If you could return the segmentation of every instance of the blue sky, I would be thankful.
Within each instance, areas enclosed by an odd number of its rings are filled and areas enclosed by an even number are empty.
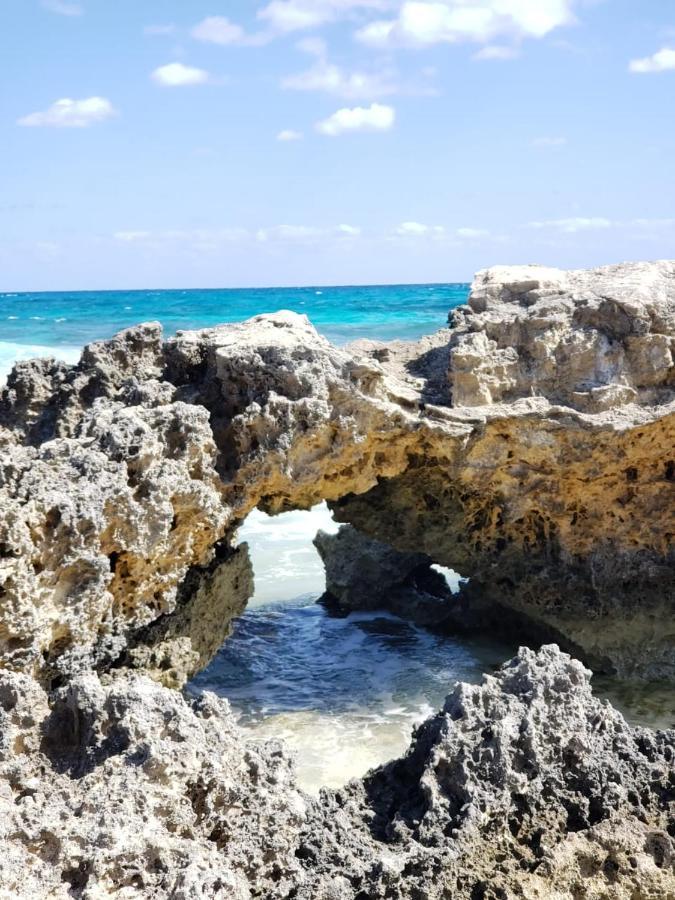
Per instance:
[[[629,259],[675,257],[675,3],[664,0],[241,0],[1,0],[0,43],[4,72],[0,114],[0,290],[229,286],[468,280],[476,269],[496,263],[540,262],[551,265],[584,266]]]

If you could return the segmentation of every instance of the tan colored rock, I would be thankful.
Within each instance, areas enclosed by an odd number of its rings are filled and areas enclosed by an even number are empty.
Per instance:
[[[195,572],[211,580],[218,549],[232,545],[238,525],[256,505],[272,513],[328,500],[338,505],[340,518],[403,551],[420,552],[471,577],[479,613],[491,629],[510,624],[560,641],[600,667],[657,676],[675,672],[673,555],[675,470],[672,344],[675,327],[675,263],[654,263],[568,273],[532,268],[490,269],[476,277],[469,304],[453,313],[454,327],[414,344],[366,345],[339,351],[316,333],[306,318],[287,311],[199,332],[183,332],[162,345],[157,325],[140,326],[87,349],[75,368],[46,362],[20,365],[9,378],[0,405],[0,504],[0,662],[54,684],[76,672],[134,662],[168,683],[177,683],[205,662],[242,604],[249,584],[238,567],[222,575],[222,620],[213,640],[207,640],[190,609],[206,620],[216,593],[206,586],[200,595]],[[185,580],[204,602],[185,598]]]
[[[597,412],[637,401],[644,403],[662,402],[674,388],[673,369],[674,332],[673,289],[675,262],[625,264],[594,270],[565,271],[531,266],[496,267],[477,274],[467,306],[454,311],[450,358],[450,380],[454,405],[482,405],[536,394],[583,411]],[[610,387],[618,388],[601,396],[598,392]]]

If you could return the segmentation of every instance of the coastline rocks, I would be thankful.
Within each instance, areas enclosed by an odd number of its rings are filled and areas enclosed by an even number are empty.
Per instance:
[[[300,878],[300,866],[294,854],[296,835],[307,814],[307,799],[295,789],[291,763],[278,743],[245,744],[226,703],[209,694],[190,700],[137,674],[103,681],[91,674],[78,676],[50,699],[30,677],[4,671],[0,677],[0,897],[27,900],[38,897],[69,898],[216,898],[231,900],[287,896]]]
[[[175,686],[205,663],[245,601],[251,582],[233,551],[238,527],[255,506],[272,514],[329,500],[341,520],[399,551],[420,553],[471,578],[467,617],[492,609],[491,628],[517,617],[523,633],[558,641],[599,668],[657,678],[675,674],[675,392],[671,354],[675,331],[675,263],[662,262],[569,273],[532,267],[498,268],[478,274],[467,306],[453,312],[454,326],[414,344],[360,344],[349,351],[332,347],[303,316],[282,312],[162,340],[158,324],[143,325],[86,348],[77,366],[34,361],[17,365],[0,397],[0,664],[54,687],[81,672],[134,665]],[[202,629],[190,611],[196,604],[211,626]]]
[[[0,896],[25,900],[45,896],[57,898],[218,898],[224,900],[382,900],[506,898],[610,898],[617,900],[675,897],[675,733],[630,728],[617,711],[592,696],[586,669],[553,646],[536,653],[525,649],[481,685],[457,684],[440,711],[417,728],[408,753],[335,791],[323,790],[318,798],[305,797],[295,786],[292,762],[278,742],[246,743],[225,702],[208,693],[189,699],[138,674],[80,675],[50,696],[29,676],[3,671],[0,681]]]
[[[332,793],[323,792],[321,826],[312,823],[304,830],[301,858],[311,860],[311,880],[297,895],[302,898],[425,898],[429,900],[491,898],[612,898],[616,900],[675,896],[675,734],[630,728],[617,711],[592,696],[587,669],[551,645],[536,653],[524,648],[494,676],[486,676],[481,686],[458,684],[440,712],[417,729],[407,754]]]
[[[452,311],[453,335],[450,342],[449,376],[454,405],[477,406],[536,395],[590,414],[636,402],[653,405],[671,399],[675,381],[673,370],[675,307],[673,300],[675,262],[625,264],[587,271],[566,271],[535,266],[494,267],[477,274],[467,305]]]
[[[356,610],[385,609],[421,625],[440,627],[450,626],[454,619],[462,620],[462,611],[442,575],[431,568],[432,560],[421,553],[402,553],[387,545],[367,537],[350,526],[342,526],[334,535],[319,530],[313,541],[323,562],[326,574],[326,591],[319,601],[329,608],[344,613]]]

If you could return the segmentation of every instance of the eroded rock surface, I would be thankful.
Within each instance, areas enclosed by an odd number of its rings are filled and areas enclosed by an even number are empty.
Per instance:
[[[431,568],[432,560],[423,554],[402,552],[362,534],[352,527],[343,525],[334,535],[319,530],[313,541],[323,562],[326,575],[326,590],[320,601],[328,608],[344,613],[355,610],[385,609],[421,625],[456,629],[462,626],[467,616],[461,600],[453,595],[444,577]]]
[[[226,703],[208,694],[191,700],[138,674],[79,675],[50,698],[30,676],[3,671],[0,683],[0,897],[22,900],[37,898],[221,898],[225,900],[377,900],[536,898],[631,900],[675,897],[675,735],[630,728],[616,711],[591,695],[588,671],[552,646],[535,654],[527,649],[481,685],[456,685],[441,711],[419,727],[407,754],[336,791],[324,791],[317,800],[303,795],[295,786],[292,762],[278,743],[248,744],[233,722]]]
[[[279,744],[247,745],[233,721],[227,703],[210,694],[188,702],[179,694],[140,675],[120,676],[104,684],[95,674],[77,676],[51,698],[28,676],[3,671],[0,680],[0,897],[21,900],[40,898],[159,898],[248,900],[252,897],[286,897],[300,878],[300,866],[294,854],[298,830],[307,818],[307,799],[295,789],[291,763]]]
[[[304,830],[301,857],[312,861],[310,885],[299,892],[301,898],[415,898],[469,900],[484,898],[670,898],[675,896],[675,734],[630,728],[616,710],[592,697],[587,669],[550,645],[537,653],[526,649],[480,686],[461,684],[449,695],[441,712],[418,728],[407,755],[322,798],[322,826]]]
[[[529,267],[491,269],[477,276],[468,305],[453,312],[453,327],[415,344],[363,344],[346,351],[334,348],[300,315],[281,313],[162,340],[159,325],[143,325],[86,349],[76,367],[41,360],[17,365],[0,400],[0,663],[54,685],[80,672],[134,664],[169,684],[178,684],[204,664],[251,592],[242,555],[232,553],[237,527],[256,505],[272,513],[331,500],[342,520],[403,552],[419,552],[470,577],[481,616],[492,629],[513,618],[534,633],[557,639],[600,667],[657,676],[675,672],[674,562],[675,504],[675,410],[672,356],[675,308],[675,263],[665,262],[569,273]],[[217,592],[220,605],[207,630],[198,625]]]

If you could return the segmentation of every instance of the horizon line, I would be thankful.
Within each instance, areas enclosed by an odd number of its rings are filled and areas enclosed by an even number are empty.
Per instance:
[[[279,290],[341,289],[350,288],[384,288],[430,286],[464,286],[472,284],[472,280],[451,280],[449,281],[432,281],[343,283],[338,284],[332,283],[299,284],[279,285],[262,285],[219,287],[173,287],[169,288],[153,287],[113,288],[94,288],[31,290],[0,290],[0,297],[27,295],[107,293],[159,292],[228,291]]]

